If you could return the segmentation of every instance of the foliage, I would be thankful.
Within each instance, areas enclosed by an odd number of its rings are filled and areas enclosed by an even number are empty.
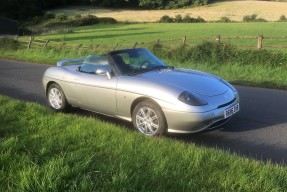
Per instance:
[[[262,18],[257,18],[257,15],[255,14],[251,14],[253,15],[247,15],[243,17],[243,22],[266,22],[266,20]]]
[[[195,18],[190,17],[190,15],[186,15],[183,17],[179,14],[174,17],[175,18],[166,15],[162,16],[159,21],[161,23],[202,23],[206,22],[203,18],[199,17]]]
[[[167,15],[165,15],[161,17],[159,21],[161,23],[173,23],[174,21],[175,20],[171,17]]]
[[[58,21],[65,21],[69,18],[63,13],[58,13],[55,15],[55,19]]]
[[[244,65],[248,64],[272,66],[273,67],[287,66],[287,53],[278,52],[270,51],[266,50],[240,49],[232,45],[224,43],[217,43],[206,41],[200,44],[199,44],[194,47],[183,46],[177,47],[179,48],[168,49],[161,45],[156,44],[150,48],[154,53],[162,58],[166,58],[173,59],[180,62],[206,63],[219,64],[217,65],[226,64],[238,63]]]
[[[72,32],[69,30],[67,31],[66,28],[68,28],[80,26],[85,26],[97,24],[114,24],[118,22],[116,20],[112,18],[106,17],[99,18],[93,15],[87,15],[82,17],[81,15],[77,15],[74,17],[69,17],[69,19],[66,15],[62,14],[58,14],[52,19],[45,20],[41,17],[38,22],[38,26],[32,26],[35,25],[35,22],[31,22],[26,25],[29,25],[30,34],[39,34],[46,33],[49,31],[57,31],[63,33],[63,31],[69,32]],[[40,18],[37,15],[36,18]],[[26,32],[25,30],[25,34],[29,34]]]
[[[15,50],[17,50],[18,49],[20,44],[19,45],[19,41],[16,40],[8,37],[0,37],[0,49]]]
[[[218,21],[220,22],[227,23],[232,22],[228,17],[224,16],[225,17],[220,17],[222,18]]]
[[[82,17],[81,14],[77,14],[73,16],[75,17],[73,18],[78,19]]]
[[[281,15],[278,21],[281,22],[287,22],[287,19],[285,15]]]
[[[190,6],[199,6],[206,5],[210,2],[207,0],[139,0],[139,6],[144,8],[155,9],[175,9]]]

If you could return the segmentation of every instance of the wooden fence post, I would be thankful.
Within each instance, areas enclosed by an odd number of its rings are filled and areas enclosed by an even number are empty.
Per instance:
[[[186,43],[186,37],[185,35],[182,39],[182,42],[184,46]]]
[[[133,46],[133,48],[137,48],[136,47],[138,43],[136,41]]]
[[[113,51],[116,50],[116,49],[118,45],[118,42],[113,49]]]
[[[263,41],[263,35],[259,35],[258,38],[257,49],[261,49],[263,46],[262,47],[263,43],[262,45]]]
[[[32,42],[34,38],[35,37],[30,36],[28,44],[28,49],[30,49],[32,44]]]
[[[65,42],[62,42],[59,47],[60,50],[64,48],[65,44]]]
[[[216,42],[219,43],[221,42],[221,37],[222,36],[218,35],[216,37]]]
[[[49,42],[49,41],[48,39],[45,43],[44,48],[46,48]]]
[[[76,46],[75,50],[77,51],[81,48],[83,44],[78,44],[80,45]]]

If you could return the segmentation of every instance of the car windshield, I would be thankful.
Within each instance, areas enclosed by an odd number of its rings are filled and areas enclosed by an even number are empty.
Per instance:
[[[148,72],[149,71],[158,69],[167,68],[167,66],[155,56],[147,50],[145,49],[128,49],[126,50],[114,51],[109,53],[109,55],[113,62],[116,68],[124,75],[134,75],[140,73]]]
[[[109,66],[107,58],[105,55],[90,55],[86,57],[80,68],[81,73],[82,72],[89,73],[95,73],[97,69],[102,69],[109,70],[110,67]]]

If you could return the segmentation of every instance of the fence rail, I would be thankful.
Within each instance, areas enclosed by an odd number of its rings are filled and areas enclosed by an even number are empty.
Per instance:
[[[117,43],[113,45],[93,44],[70,44],[67,42],[62,41],[62,42],[53,41],[46,39],[37,38],[30,36],[21,37],[15,36],[15,39],[19,40],[19,39],[23,40],[21,42],[29,49],[34,48],[32,47],[43,48],[50,47],[62,49],[72,49],[76,50],[85,49],[98,49],[115,50],[124,47],[131,48],[135,48],[139,46],[149,45],[152,44],[169,43],[169,46],[187,45],[192,47],[196,45],[195,41],[201,41],[208,40],[212,41],[225,43],[234,40],[257,40],[251,43],[255,43],[251,45],[250,42],[245,44],[243,43],[239,44],[235,42],[231,44],[241,47],[255,48],[260,49],[264,48],[281,49],[287,49],[287,36],[265,36],[261,35],[255,36],[227,36],[215,35],[217,36],[199,37],[189,37],[185,36],[178,38],[162,39],[158,39],[151,41],[139,42],[135,42],[127,44],[121,44]],[[268,45],[268,43],[265,43],[265,40],[286,40],[283,45]]]

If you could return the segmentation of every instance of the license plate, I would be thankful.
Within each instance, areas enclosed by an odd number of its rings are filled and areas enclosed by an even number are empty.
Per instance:
[[[231,116],[239,111],[239,103],[235,105],[234,106],[229,108],[224,111],[224,118],[227,118]]]

